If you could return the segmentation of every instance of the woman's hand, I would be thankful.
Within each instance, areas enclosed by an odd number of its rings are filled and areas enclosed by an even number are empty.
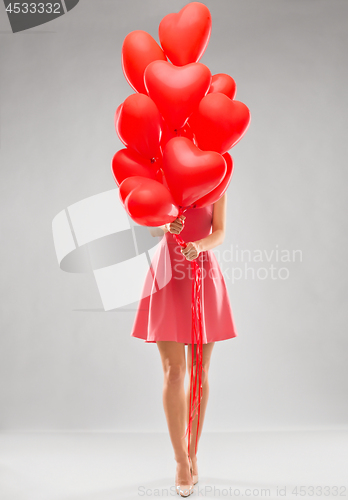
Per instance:
[[[180,215],[179,217],[172,222],[165,225],[168,231],[172,234],[179,234],[183,229],[183,225],[182,220],[184,220],[187,218],[183,215]]]
[[[186,248],[181,248],[181,251],[186,258],[186,259],[190,261],[195,260],[198,256],[200,252],[200,250],[199,246],[197,242],[188,242]]]

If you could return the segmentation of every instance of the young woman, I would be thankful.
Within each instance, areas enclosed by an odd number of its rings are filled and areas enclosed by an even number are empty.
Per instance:
[[[196,258],[201,270],[202,282],[201,288],[203,351],[202,393],[198,434],[197,441],[200,439],[209,395],[208,372],[214,343],[237,336],[225,281],[215,255],[211,250],[223,242],[225,235],[227,198],[226,193],[216,203],[202,208],[191,208],[172,222],[160,227],[160,231],[163,237],[152,261],[152,266],[145,280],[142,297],[140,301],[131,336],[142,339],[146,342],[156,342],[161,358],[164,373],[163,404],[176,464],[176,491],[182,496],[189,496],[198,480],[198,469],[195,448],[197,429],[197,416],[193,419],[190,443],[190,457],[187,453],[187,445],[184,436],[188,421],[190,402],[190,383],[185,396],[184,382],[186,370],[191,374],[192,348],[194,349],[194,378],[196,361],[196,343],[192,347],[191,329],[192,325],[191,308],[192,278],[191,261]],[[188,244],[184,250],[176,241],[172,234],[178,234]],[[159,234],[158,229],[153,228],[151,232],[154,236]],[[185,344],[187,347],[187,362],[185,355]]]

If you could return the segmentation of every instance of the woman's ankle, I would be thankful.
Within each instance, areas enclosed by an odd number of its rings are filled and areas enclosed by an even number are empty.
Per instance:
[[[175,461],[179,464],[184,464],[188,463],[188,456],[187,451],[185,451],[183,452],[175,455]]]

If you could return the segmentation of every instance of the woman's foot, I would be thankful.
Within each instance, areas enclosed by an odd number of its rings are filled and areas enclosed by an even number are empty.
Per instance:
[[[182,496],[186,497],[193,493],[193,483],[190,470],[190,464],[188,456],[183,461],[177,461],[177,465],[175,483],[177,493]]]
[[[194,486],[198,481],[198,474],[197,457],[195,456],[191,457],[190,458],[190,465],[191,473]]]

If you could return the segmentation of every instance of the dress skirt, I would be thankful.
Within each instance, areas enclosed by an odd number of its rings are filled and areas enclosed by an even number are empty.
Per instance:
[[[162,238],[152,259],[150,268],[146,277],[134,322],[131,336],[141,339],[149,343],[159,341],[175,341],[187,345],[192,343],[192,318],[191,305],[192,283],[193,276],[191,262],[187,260],[181,252],[181,248],[171,233],[167,232]],[[226,284],[216,257],[212,251],[208,250],[200,253],[196,260],[200,267],[202,280],[201,286],[202,328],[203,344],[230,339],[238,335],[235,326]],[[183,214],[186,216],[184,228],[179,235],[186,243],[201,239],[209,235],[212,229],[213,204],[202,208],[190,208]]]

